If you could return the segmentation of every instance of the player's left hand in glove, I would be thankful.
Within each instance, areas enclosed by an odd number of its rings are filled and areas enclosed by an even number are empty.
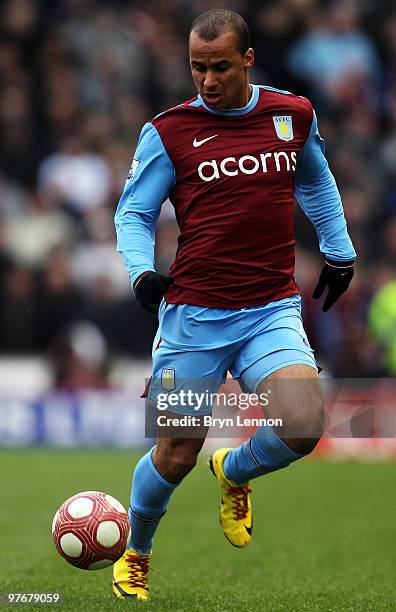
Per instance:
[[[165,275],[163,275],[153,271],[148,272],[143,274],[138,278],[133,287],[137,301],[143,309],[152,314],[156,314],[163,296],[169,287],[174,281],[173,277]]]
[[[338,262],[327,259],[323,267],[317,284],[312,295],[314,299],[318,299],[322,296],[327,286],[329,288],[322,307],[322,311],[326,313],[329,309],[348,288],[354,274],[354,261],[344,262]]]

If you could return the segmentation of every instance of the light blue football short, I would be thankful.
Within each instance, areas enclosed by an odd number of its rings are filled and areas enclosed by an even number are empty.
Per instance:
[[[167,408],[172,412],[185,415],[210,414],[212,410],[211,402],[206,400],[225,381],[228,370],[246,392],[255,393],[260,382],[270,374],[288,365],[303,364],[317,369],[313,351],[310,346],[303,325],[301,315],[301,296],[296,295],[261,306],[238,309],[219,309],[182,304],[170,304],[162,301],[159,311],[159,326],[153,345],[153,367],[152,378],[147,397],[154,402],[168,394],[173,393],[173,404]],[[203,398],[203,392],[208,392],[197,411],[197,406],[191,403],[191,398],[196,392]],[[178,403],[174,397],[184,391]]]

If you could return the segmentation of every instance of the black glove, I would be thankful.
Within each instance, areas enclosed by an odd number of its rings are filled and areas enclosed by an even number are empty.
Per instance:
[[[329,260],[326,260],[324,266],[321,271],[319,279],[317,284],[313,291],[312,297],[316,300],[322,296],[325,289],[328,285],[328,291],[321,310],[326,313],[329,309],[348,288],[354,274],[354,261],[346,262],[337,262]]]
[[[142,308],[152,314],[156,314],[163,296],[168,288],[174,281],[173,277],[161,274],[151,271],[144,274],[138,279],[133,288],[135,293],[136,298]]]

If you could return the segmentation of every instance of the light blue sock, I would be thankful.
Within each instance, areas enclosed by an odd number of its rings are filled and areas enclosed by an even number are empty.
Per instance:
[[[227,454],[224,461],[223,467],[226,477],[239,484],[245,483],[249,480],[270,472],[276,471],[289,465],[303,456],[289,448],[286,444],[274,431],[271,427],[260,427],[251,438],[240,446],[234,449]]]
[[[161,518],[165,512],[171,496],[174,490],[179,484],[170,483],[163,478],[154,465],[152,458],[153,447],[149,452],[140,459],[134,471],[132,486],[131,501],[129,512],[132,533],[130,546],[139,553],[143,554],[147,554],[151,551],[153,537]]]

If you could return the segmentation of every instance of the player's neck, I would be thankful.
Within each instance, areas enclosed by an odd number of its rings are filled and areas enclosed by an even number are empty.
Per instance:
[[[247,86],[243,96],[240,100],[233,105],[229,110],[237,110],[246,107],[250,102],[252,98],[253,94],[253,87],[248,83],[247,82]]]

